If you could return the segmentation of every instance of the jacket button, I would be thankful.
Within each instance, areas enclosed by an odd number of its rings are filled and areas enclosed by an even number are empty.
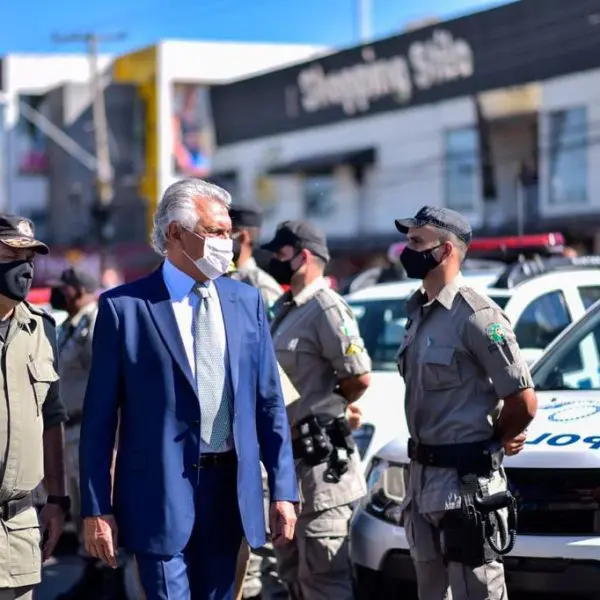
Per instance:
[[[194,463],[194,464],[191,465],[193,469],[198,469],[198,465]]]

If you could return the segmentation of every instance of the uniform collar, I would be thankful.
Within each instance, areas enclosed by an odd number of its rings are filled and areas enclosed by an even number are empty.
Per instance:
[[[430,305],[437,301],[441,305],[448,310],[450,310],[453,304],[455,298],[463,282],[462,274],[460,272],[452,281],[442,288],[434,300],[428,301],[423,287],[413,294],[407,303],[407,312],[410,313],[416,309],[426,305]]]
[[[307,286],[299,293],[295,296],[293,298],[294,303],[299,306],[306,303],[320,291],[327,288],[328,284],[324,277],[320,276],[315,280]]]
[[[70,323],[73,327],[77,327],[82,319],[86,316],[94,312],[96,308],[96,302],[91,302],[85,306],[77,313],[70,319]]]
[[[237,272],[243,275],[247,274],[251,271],[255,271],[258,267],[255,259],[251,255],[246,261],[242,267],[237,266]]]

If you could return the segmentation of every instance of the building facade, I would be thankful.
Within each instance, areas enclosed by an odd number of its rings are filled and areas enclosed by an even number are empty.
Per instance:
[[[557,0],[524,0],[431,26],[211,89],[211,102],[217,146],[213,163],[213,175],[220,174],[241,201],[260,202],[268,214],[264,235],[269,235],[279,220],[305,217],[322,227],[338,252],[361,255],[367,250],[382,251],[398,236],[392,223],[395,217],[413,214],[424,204],[447,206],[466,213],[478,234],[514,234],[556,229],[591,239],[600,224],[600,148],[595,137],[600,110],[600,0],[582,0],[572,4]]]

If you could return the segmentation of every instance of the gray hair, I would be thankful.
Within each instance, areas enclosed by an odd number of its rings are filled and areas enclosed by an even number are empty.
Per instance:
[[[160,255],[166,255],[167,247],[167,233],[169,224],[175,222],[188,229],[193,229],[198,221],[196,201],[201,197],[216,201],[228,207],[232,203],[231,194],[218,186],[200,179],[184,179],[174,183],[168,187],[158,205],[154,218],[154,224],[151,239],[153,249]]]

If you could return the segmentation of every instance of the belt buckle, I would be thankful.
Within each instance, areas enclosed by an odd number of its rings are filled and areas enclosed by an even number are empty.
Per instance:
[[[216,466],[217,462],[217,454],[210,453],[201,456],[200,463],[200,468],[211,468]]]

